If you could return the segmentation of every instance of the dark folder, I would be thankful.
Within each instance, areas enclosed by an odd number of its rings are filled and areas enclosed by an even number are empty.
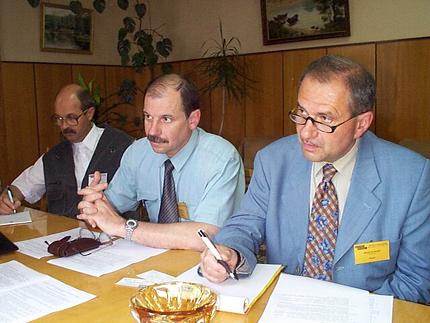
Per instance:
[[[3,254],[11,252],[18,250],[18,246],[17,246],[11,241],[3,234],[0,231],[0,254]]]

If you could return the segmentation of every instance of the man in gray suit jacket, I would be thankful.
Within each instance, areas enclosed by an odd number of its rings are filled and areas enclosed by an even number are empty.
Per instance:
[[[265,241],[267,248],[267,262],[284,264],[286,273],[322,279],[415,302],[429,303],[430,299],[430,249],[427,241],[430,237],[430,161],[404,148],[379,138],[367,131],[372,121],[375,96],[375,83],[373,77],[361,66],[345,58],[327,55],[310,64],[301,77],[297,107],[288,114],[296,125],[297,135],[282,138],[259,152],[256,157],[253,178],[238,212],[228,220],[215,238],[222,256],[233,270],[240,274],[249,275],[255,266],[259,245]],[[202,254],[201,271],[211,281],[220,282],[228,278],[225,270],[206,249]]]

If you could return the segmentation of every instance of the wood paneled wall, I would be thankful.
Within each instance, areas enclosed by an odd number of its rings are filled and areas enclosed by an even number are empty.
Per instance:
[[[297,83],[304,68],[311,61],[325,54],[338,54],[351,57],[365,66],[377,77],[377,103],[375,108],[376,116],[372,129],[379,136],[397,142],[405,138],[420,140],[430,140],[430,38],[418,39],[333,47],[308,49],[247,55],[243,56],[250,68],[252,78],[255,82],[248,98],[240,103],[228,102],[225,115],[223,136],[239,147],[245,137],[279,137],[295,133],[295,128],[288,118],[288,112],[295,106],[297,98]],[[45,151],[60,140],[58,128],[50,123],[50,116],[53,111],[53,104],[56,93],[65,84],[77,81],[77,75],[81,74],[86,80],[94,79],[100,86],[104,95],[115,92],[124,78],[133,79],[142,90],[149,81],[150,77],[147,71],[141,74],[134,72],[131,68],[108,66],[26,63],[10,63],[2,62],[0,66],[0,147],[3,157],[0,162],[0,177],[4,183],[9,183],[26,167],[30,165]],[[202,118],[200,127],[217,134],[221,120],[221,92],[202,95],[201,100]],[[172,63],[176,72],[191,76],[198,86],[203,80],[198,68],[199,60]],[[137,109],[121,107],[130,116],[142,116],[143,98],[140,93],[136,100]],[[134,136],[141,136],[144,132],[139,132]],[[157,68],[155,74],[161,73]]]

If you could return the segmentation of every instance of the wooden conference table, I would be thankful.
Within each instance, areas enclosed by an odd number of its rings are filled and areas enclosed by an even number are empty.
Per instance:
[[[199,253],[191,251],[177,250],[171,250],[162,254],[137,263],[112,273],[97,278],[46,263],[49,258],[36,259],[17,252],[0,256],[0,264],[14,259],[42,273],[49,275],[69,285],[98,296],[92,300],[71,308],[45,316],[35,321],[46,322],[133,322],[128,306],[130,297],[136,292],[135,288],[125,287],[114,284],[123,277],[133,277],[137,274],[150,270],[157,270],[176,276],[195,265],[199,262]],[[20,241],[67,230],[79,226],[78,221],[64,217],[52,215],[36,210],[31,210],[33,223],[17,225],[0,226],[0,231],[13,241]],[[393,322],[397,323],[404,322],[430,322],[430,306],[421,305],[404,301],[394,300],[394,307]],[[257,322],[263,311],[274,286],[273,283],[270,287],[246,315],[242,315],[217,311],[214,322]]]

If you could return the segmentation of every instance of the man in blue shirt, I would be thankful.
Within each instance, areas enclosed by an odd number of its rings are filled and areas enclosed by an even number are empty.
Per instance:
[[[155,79],[147,88],[144,101],[144,116],[146,137],[137,141],[125,152],[117,173],[104,194],[105,184],[96,184],[98,177],[92,186],[80,191],[84,198],[79,207],[82,213],[78,217],[110,234],[132,240],[153,247],[175,249],[191,249],[202,250],[204,246],[197,233],[198,228],[213,236],[237,207],[244,192],[244,174],[242,161],[237,151],[229,142],[218,136],[207,133],[198,127],[200,116],[198,92],[190,81],[174,73]],[[173,207],[177,215],[175,220],[166,220],[162,201],[166,184],[166,162],[174,166],[172,170],[175,200]],[[135,209],[142,202],[149,215],[150,223],[126,221],[117,214]]]

